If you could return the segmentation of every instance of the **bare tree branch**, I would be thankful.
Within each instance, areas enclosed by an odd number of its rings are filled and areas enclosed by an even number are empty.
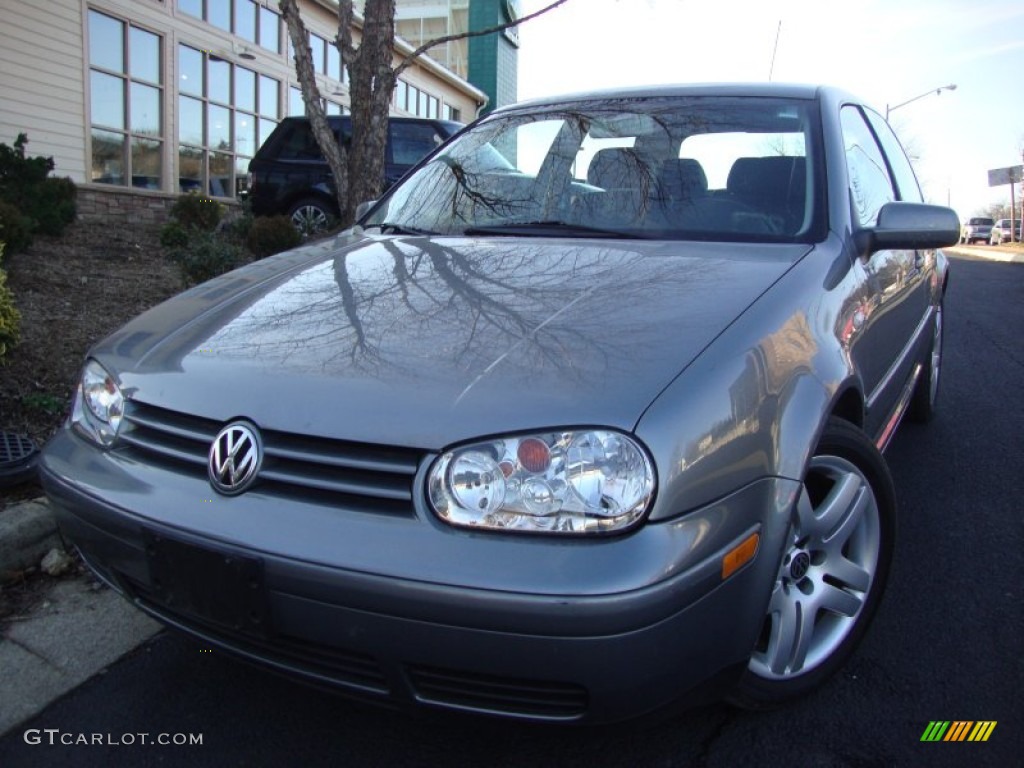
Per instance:
[[[335,177],[335,186],[340,210],[344,211],[340,190],[348,190],[348,160],[344,147],[336,140],[327,120],[322,101],[316,82],[308,33],[299,13],[296,0],[279,0],[278,6],[285,21],[294,52],[294,60],[305,106],[313,134]]]
[[[453,41],[488,35],[518,26],[523,23],[540,16],[567,2],[567,0],[556,0],[556,1],[533,13],[518,19],[483,29],[448,35],[430,40],[420,46],[402,60],[395,69],[396,76],[400,74],[418,58],[431,48]]]

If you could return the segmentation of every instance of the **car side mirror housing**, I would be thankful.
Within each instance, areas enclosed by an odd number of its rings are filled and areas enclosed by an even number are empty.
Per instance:
[[[363,218],[377,202],[375,199],[370,201],[365,201],[358,204],[355,210],[355,220],[359,223]]]
[[[907,202],[891,202],[884,205],[879,212],[876,225],[856,232],[854,238],[859,253],[866,257],[879,250],[924,249],[934,249],[953,245],[959,242],[960,232],[960,223],[956,212],[947,207]]]

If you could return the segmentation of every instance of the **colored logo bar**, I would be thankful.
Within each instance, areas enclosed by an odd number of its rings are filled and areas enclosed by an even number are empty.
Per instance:
[[[996,726],[997,721],[930,721],[921,737],[920,741],[953,741],[957,742],[970,741],[987,741]]]

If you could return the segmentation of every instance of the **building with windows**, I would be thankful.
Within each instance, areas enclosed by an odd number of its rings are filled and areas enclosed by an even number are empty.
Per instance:
[[[29,135],[29,154],[54,156],[56,174],[72,178],[80,186],[80,214],[162,220],[166,206],[180,193],[194,190],[231,200],[244,188],[248,161],[282,117],[304,113],[288,36],[274,0],[37,0],[5,4],[0,31],[0,141],[11,145],[19,132]],[[488,97],[460,75],[423,56],[403,74],[393,100],[393,114],[472,120]],[[350,106],[347,84],[333,40],[336,34],[336,3],[326,0],[299,0],[309,32],[318,83],[328,113],[341,114]],[[396,44],[396,60],[414,49],[400,39]]]
[[[446,68],[480,88],[487,94],[488,102],[485,112],[517,101],[518,29],[514,27],[502,32],[452,41],[429,50],[426,54]],[[396,0],[396,33],[415,47],[427,41],[449,35],[490,28],[517,19],[520,15],[520,0]]]

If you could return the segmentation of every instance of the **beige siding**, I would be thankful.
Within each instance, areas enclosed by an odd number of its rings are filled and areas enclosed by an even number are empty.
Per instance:
[[[11,144],[20,132],[28,133],[30,154],[53,156],[58,174],[71,176],[77,183],[85,180],[82,5],[81,0],[36,0],[32,3],[0,0],[2,20],[0,24],[0,141]]]

